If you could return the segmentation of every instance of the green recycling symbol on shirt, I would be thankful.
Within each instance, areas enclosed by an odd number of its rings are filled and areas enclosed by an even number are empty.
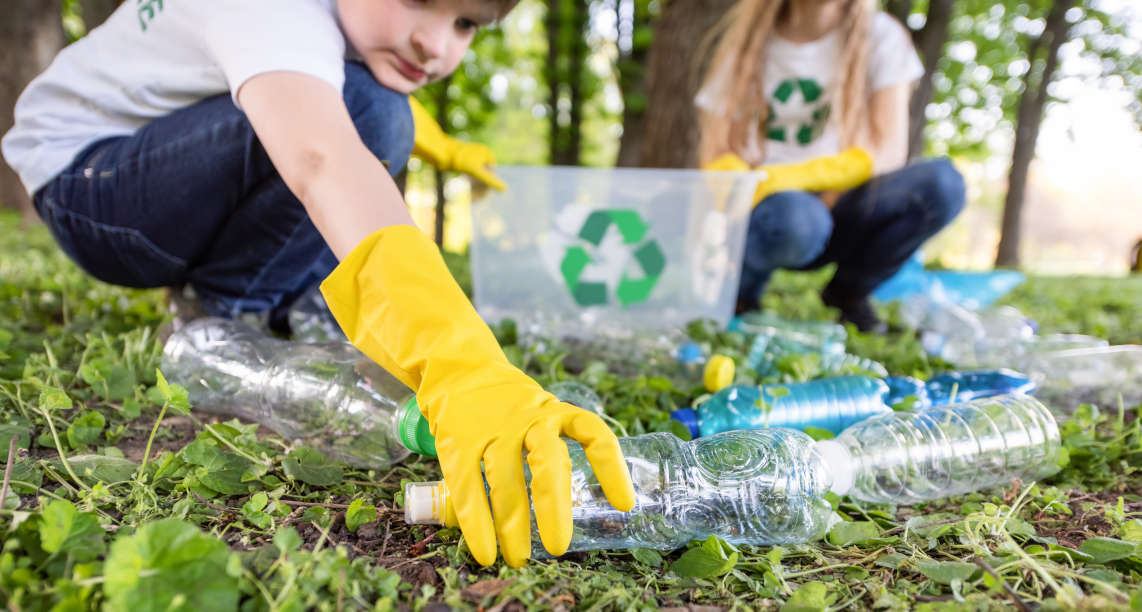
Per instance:
[[[593,249],[600,246],[612,225],[619,231],[623,244],[640,268],[641,276],[632,276],[624,270],[615,290],[615,295],[622,306],[643,302],[648,298],[665,267],[666,261],[663,251],[653,238],[647,239],[648,226],[637,211],[626,209],[606,209],[593,211],[584,221],[577,236]],[[576,303],[584,307],[608,304],[610,299],[607,283],[580,280],[588,265],[596,261],[587,245],[573,245],[566,247],[560,266],[560,272],[567,287]]]
[[[824,131],[831,109],[827,102],[820,102],[824,90],[816,81],[810,78],[784,79],[779,83],[773,94],[774,101],[781,105],[789,103],[793,98],[794,94],[799,92],[805,106],[812,109],[811,120],[800,124],[793,135],[796,143],[803,146],[808,145]],[[775,109],[775,103],[768,105],[767,139],[783,142],[791,141],[786,129],[794,126],[776,125],[780,118]]]

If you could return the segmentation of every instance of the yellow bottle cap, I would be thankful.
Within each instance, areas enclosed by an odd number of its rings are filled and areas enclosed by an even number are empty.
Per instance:
[[[716,392],[732,384],[735,374],[735,365],[733,361],[730,357],[720,354],[716,354],[711,356],[706,365],[704,372],[704,383],[707,390],[711,392]]]

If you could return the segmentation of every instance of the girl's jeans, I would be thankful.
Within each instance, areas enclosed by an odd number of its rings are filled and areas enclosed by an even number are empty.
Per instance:
[[[836,262],[836,271],[826,291],[835,296],[850,299],[864,298],[895,273],[924,242],[955,218],[964,205],[965,189],[962,177],[948,159],[918,161],[892,173],[876,177],[859,187],[844,193],[831,210],[815,195],[801,191],[778,192],[765,198],[752,212],[748,230],[738,300],[738,310],[756,309],[766,283],[775,269],[813,269]]]
[[[100,140],[79,154],[73,164],[35,194],[35,207],[64,251],[85,271],[106,282],[138,288],[191,285],[209,314],[231,318],[245,312],[266,312],[285,307],[331,272],[338,262],[313,225],[300,201],[291,193],[269,159],[246,117],[224,93],[157,119],[131,135]],[[343,97],[363,143],[395,174],[404,166],[413,146],[413,126],[406,96],[379,85],[363,65],[347,62]]]

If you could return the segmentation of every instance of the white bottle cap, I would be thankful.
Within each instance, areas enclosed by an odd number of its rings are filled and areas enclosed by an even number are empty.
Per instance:
[[[832,478],[830,491],[838,495],[846,495],[855,485],[856,465],[853,456],[845,446],[834,440],[820,440],[813,445],[815,449],[822,459]]]
[[[445,505],[447,501],[447,493],[442,481],[430,482],[407,483],[404,492],[405,520],[407,524],[427,524],[442,525],[445,521]]]

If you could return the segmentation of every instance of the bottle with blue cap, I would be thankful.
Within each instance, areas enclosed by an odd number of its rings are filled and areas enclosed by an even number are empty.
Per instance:
[[[867,418],[890,411],[906,400],[912,398],[905,408],[920,409],[1005,394],[1029,394],[1036,386],[1028,377],[1010,370],[981,370],[962,372],[949,372],[932,377],[927,383],[908,376],[890,376],[882,379],[864,376],[846,376],[822,378],[803,383],[775,384],[757,386],[735,385],[719,391],[694,408],[685,408],[673,411],[670,417],[690,431],[691,438],[710,435],[727,430],[766,427],[815,428],[838,434],[846,428]]]

